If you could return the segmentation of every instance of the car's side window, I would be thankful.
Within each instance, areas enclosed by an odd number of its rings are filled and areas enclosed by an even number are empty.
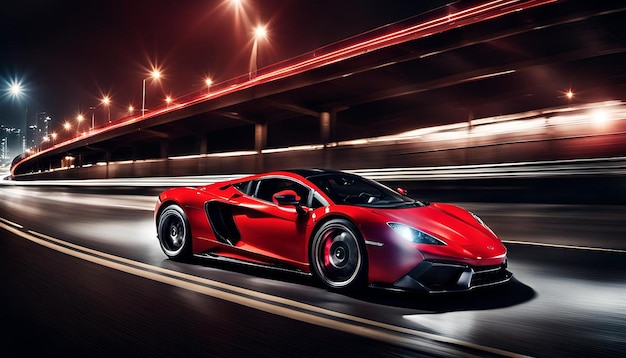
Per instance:
[[[282,178],[270,178],[259,181],[256,192],[253,196],[259,199],[271,202],[274,194],[284,190],[294,190],[300,198],[300,203],[303,205],[307,205],[308,201],[309,193],[310,192],[308,188],[298,183],[288,179]]]
[[[253,181],[244,181],[246,182],[237,183],[233,185],[234,187],[243,193],[246,194],[250,193],[250,190],[252,186]]]

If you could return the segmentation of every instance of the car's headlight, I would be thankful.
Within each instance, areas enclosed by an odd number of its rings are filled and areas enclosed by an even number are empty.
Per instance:
[[[414,243],[425,244],[442,245],[446,245],[445,242],[419,230],[404,224],[392,222],[388,223],[389,228],[390,227],[403,238]]]

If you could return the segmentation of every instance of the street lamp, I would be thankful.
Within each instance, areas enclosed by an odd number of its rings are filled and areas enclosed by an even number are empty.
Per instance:
[[[111,123],[110,108],[110,102],[111,104],[110,97],[106,95],[101,99],[100,100],[100,104],[99,104],[95,106],[90,106],[89,108],[91,112],[91,125],[90,129],[91,131],[95,130],[95,111],[99,106],[104,105],[107,107],[108,113],[108,123]]]
[[[108,113],[108,123],[111,123],[111,119],[110,104],[110,97],[108,96],[104,96],[101,101],[101,103],[107,107]],[[93,127],[93,124],[92,125]]]
[[[132,116],[134,112],[134,107],[131,105],[129,105],[128,109],[129,115],[131,115]]]
[[[568,102],[568,106],[571,106],[571,103],[574,96],[574,93],[572,89],[571,88],[564,92],[564,96],[566,97]]]
[[[166,104],[166,106],[169,107],[169,106],[173,100],[171,97],[172,96],[168,96],[165,98]]]
[[[211,93],[210,92],[210,88],[213,82],[211,78],[206,78],[205,81],[205,83],[207,87],[207,94]]]
[[[153,69],[151,73],[150,77],[146,78],[143,79],[142,100],[142,117],[146,116],[145,115],[145,104],[146,84],[146,80],[150,78],[157,80],[161,77],[160,71],[157,69]]]
[[[81,133],[80,132],[80,123],[84,120],[84,116],[82,114],[78,114],[76,118],[77,122],[77,134]]]
[[[91,131],[95,129],[95,110],[97,106],[90,106],[89,108],[91,112],[91,125],[90,129]]]
[[[7,95],[12,97],[12,100],[19,102],[25,97],[25,91],[22,85],[22,81],[14,79],[10,81],[8,88],[4,91],[6,91]],[[24,128],[28,130],[28,108],[25,104]],[[26,145],[26,141],[23,141],[22,148],[23,151],[27,150]]]
[[[265,39],[267,35],[267,31],[265,26],[258,25],[254,30],[254,39],[251,56],[250,60],[249,77],[250,80],[256,76],[257,70],[257,66],[258,44],[259,40]]]
[[[9,87],[9,92],[15,99],[15,97],[19,97],[22,93],[22,88],[20,83],[18,82],[12,82]]]

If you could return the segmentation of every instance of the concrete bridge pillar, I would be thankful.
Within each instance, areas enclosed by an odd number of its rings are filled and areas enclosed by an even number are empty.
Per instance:
[[[160,143],[160,157],[164,159],[167,159],[169,156],[169,141],[165,140],[161,140]]]
[[[319,115],[320,123],[320,127],[321,131],[320,136],[321,143],[325,145],[330,141],[331,119],[330,113],[328,112],[321,112]]]
[[[208,143],[207,137],[205,133],[203,133],[198,135],[197,136],[197,140],[199,145],[199,149],[198,154],[205,154],[207,153]]]
[[[170,167],[169,160],[167,160],[169,156],[169,141],[166,139],[162,139],[160,142],[160,156],[163,160],[164,158],[163,165],[161,172],[161,175],[165,174],[166,175],[173,175],[175,174],[170,172]]]
[[[324,159],[324,165],[327,169],[332,167],[332,161],[331,150],[327,145],[335,140],[336,112],[322,112],[319,114],[320,124],[320,140],[324,147],[323,151]]]
[[[105,179],[109,179],[109,170],[111,158],[111,153],[110,151],[106,151],[105,154],[106,170]]]
[[[265,171],[264,159],[262,151],[267,145],[267,124],[263,123],[264,124],[259,123],[255,124],[255,150],[257,153],[256,168],[256,172],[259,173]]]
[[[201,133],[196,135],[196,141],[198,145],[198,154],[202,155],[207,154],[208,148],[208,141],[206,133]],[[207,170],[207,160],[205,159],[203,160],[199,160],[198,163],[198,168],[197,166],[198,173],[205,173]]]

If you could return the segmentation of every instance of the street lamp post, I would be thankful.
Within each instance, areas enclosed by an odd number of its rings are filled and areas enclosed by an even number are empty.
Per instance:
[[[574,96],[574,94],[571,88],[565,93],[567,94],[565,94],[568,100],[568,106],[572,105],[571,104],[571,102]]]
[[[249,77],[250,80],[256,77],[257,71],[257,64],[258,46],[259,40],[264,39],[267,35],[267,31],[265,26],[258,25],[254,30],[254,39],[251,56],[250,60]]]
[[[207,87],[207,94],[210,94],[210,88],[213,82],[211,78],[206,78],[205,81],[205,83]]]
[[[96,107],[94,106],[90,106],[89,108],[91,112],[91,130],[93,131],[95,128],[95,111]]]
[[[157,69],[153,69],[153,70],[150,77],[146,78],[143,79],[142,96],[142,117],[146,116],[145,115],[145,105],[146,85],[146,80],[150,78],[157,80],[159,79],[161,75],[159,71]]]
[[[9,86],[6,90],[11,97],[15,100],[20,100],[20,98],[24,97],[24,93],[25,91],[22,85],[22,82],[18,80],[12,80]],[[28,130],[28,107],[25,108],[24,126],[24,130]],[[22,149],[26,154],[27,152],[26,139],[22,143]]]
[[[80,123],[84,120],[84,116],[82,114],[78,114],[76,118],[77,122],[77,134],[80,134]]]
[[[103,104],[107,107],[108,115],[108,123],[111,123],[111,119],[110,104],[110,97],[108,96],[104,96],[101,102]]]
[[[68,138],[71,137],[70,130],[71,132],[72,124],[68,121],[66,120],[63,125],[63,127],[65,131]]]

